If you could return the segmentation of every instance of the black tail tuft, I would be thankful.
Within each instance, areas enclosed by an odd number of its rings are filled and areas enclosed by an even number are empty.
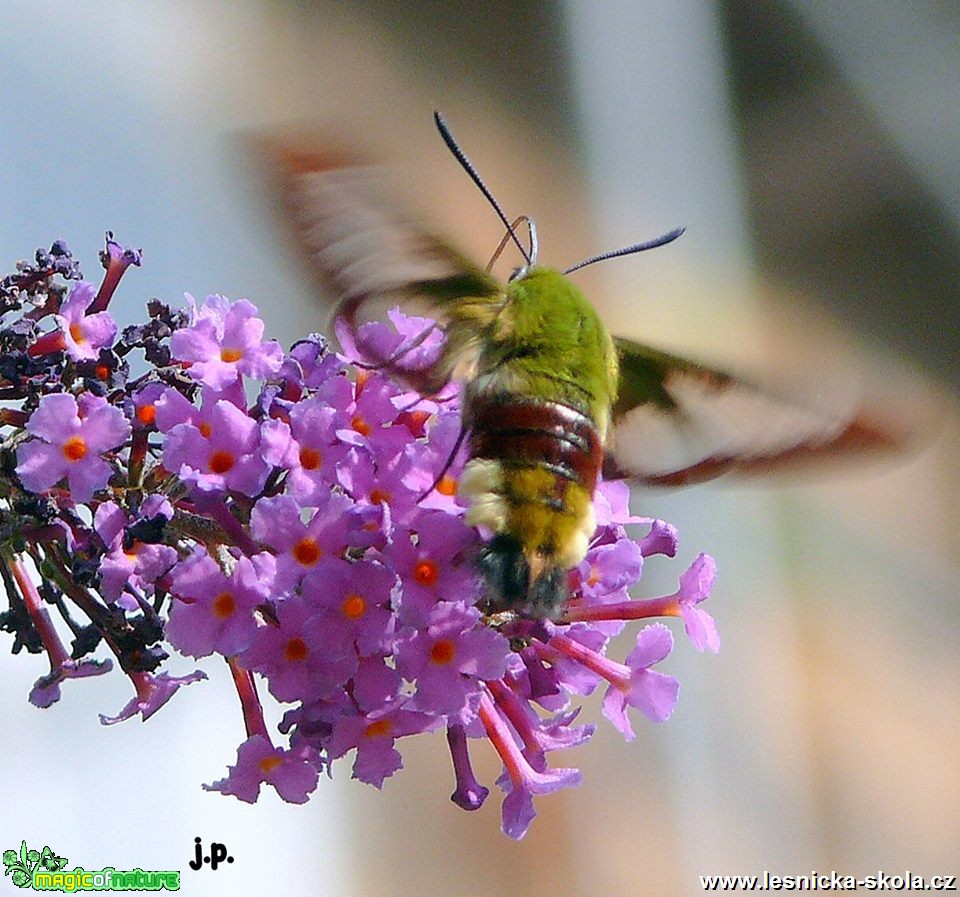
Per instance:
[[[569,595],[566,571],[556,566],[547,566],[533,582],[530,588],[526,603],[529,614],[537,618],[556,619],[561,615],[567,602]]]
[[[494,603],[512,607],[521,603],[526,598],[530,583],[530,569],[519,539],[508,534],[498,534],[479,550],[477,560],[478,566],[489,587]]]
[[[567,577],[565,571],[558,567],[548,565],[531,583],[531,571],[521,543],[517,537],[507,534],[498,534],[479,550],[477,564],[487,584],[489,600],[495,607],[526,611],[532,617],[543,619],[554,619],[560,616],[568,598]]]

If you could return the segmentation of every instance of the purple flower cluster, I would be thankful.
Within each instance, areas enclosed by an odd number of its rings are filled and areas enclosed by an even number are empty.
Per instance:
[[[466,524],[456,485],[467,458],[459,447],[459,391],[424,398],[368,366],[357,368],[313,334],[285,353],[265,336],[254,305],[213,295],[179,313],[151,302],[149,323],[119,332],[106,307],[124,269],[140,257],[110,240],[104,258],[108,273],[99,291],[80,279],[68,292],[53,287],[70,253],[59,243],[58,265],[5,280],[7,305],[22,314],[0,333],[0,395],[21,405],[0,410],[4,454],[0,568],[11,604],[0,627],[15,634],[14,650],[47,651],[52,667],[30,696],[41,707],[55,702],[63,679],[106,672],[111,662],[82,660],[103,641],[132,682],[136,697],[110,722],[155,712],[181,686],[205,677],[201,671],[179,679],[160,672],[164,641],[185,656],[226,658],[241,700],[247,736],[226,778],[206,787],[253,802],[266,781],[287,801],[304,802],[333,762],[351,753],[354,777],[378,787],[403,765],[398,746],[403,737],[445,728],[457,784],[451,799],[465,809],[478,809],[489,791],[473,777],[469,740],[487,740],[503,760],[503,831],[520,839],[534,818],[533,797],[579,782],[579,770],[549,766],[547,754],[586,742],[595,727],[577,723],[576,698],[603,687],[603,713],[627,739],[633,738],[630,708],[657,723],[669,718],[677,702],[679,682],[655,668],[673,649],[672,631],[658,621],[642,628],[623,664],[605,656],[610,641],[629,620],[678,616],[697,649],[720,647],[713,619],[701,608],[715,577],[714,561],[701,554],[681,576],[675,594],[642,600],[629,597],[649,556],[676,554],[677,531],[661,521],[630,516],[624,483],[601,482],[594,500],[598,527],[584,562],[569,574],[571,599],[562,620],[531,620],[487,602],[474,560],[483,537]],[[389,324],[364,324],[363,343],[388,355],[409,342],[417,347],[405,360],[418,367],[431,363],[443,337],[431,322],[394,311]],[[256,682],[286,705],[280,747],[266,729]],[[57,607],[76,636],[70,653],[62,644],[45,605]],[[142,349],[148,372],[132,379],[125,357]],[[45,574],[42,589],[35,584],[30,564]],[[91,621],[84,627],[72,618],[74,607]]]

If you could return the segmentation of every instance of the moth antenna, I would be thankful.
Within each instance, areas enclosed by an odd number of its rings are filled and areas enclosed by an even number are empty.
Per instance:
[[[576,264],[566,269],[563,273],[568,274],[600,261],[632,254],[665,245],[675,240],[684,233],[685,227],[678,227],[665,234],[651,240],[601,254]]]
[[[511,232],[514,232],[520,223],[527,223],[530,246],[528,264],[536,264],[538,253],[538,240],[535,222],[526,215],[519,215],[512,223],[508,231],[504,235],[490,260],[484,269],[488,274],[504,249],[511,236]]]
[[[458,144],[449,129],[442,115],[435,109],[434,114],[435,124],[445,144],[494,209],[507,229],[508,233],[524,258],[528,265],[532,264],[531,258],[521,243],[503,210],[480,177],[475,168]]]

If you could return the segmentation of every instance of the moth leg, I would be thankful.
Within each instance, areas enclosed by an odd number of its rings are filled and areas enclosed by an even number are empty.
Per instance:
[[[452,368],[448,363],[443,363],[447,355],[446,346],[442,347],[439,360],[424,368],[404,368],[397,362],[424,343],[436,329],[446,336],[447,328],[436,321],[398,347],[386,358],[375,361],[362,361],[362,357],[376,354],[365,340],[361,339],[355,312],[363,300],[344,302],[333,316],[335,332],[345,354],[353,357],[353,363],[360,369],[384,371],[423,396],[433,396],[451,380]]]
[[[444,404],[455,400],[459,398],[459,393],[455,392],[451,392],[451,394],[444,396],[431,396],[429,400],[438,404]],[[407,405],[398,408],[398,413],[401,414],[410,411],[424,400],[424,396],[418,396]]]
[[[423,501],[440,483],[453,463],[469,431],[467,427],[461,426],[459,434],[449,455],[443,466],[432,484],[423,494],[418,497],[417,502]]]
[[[414,337],[402,344],[388,357],[376,363],[359,361],[353,362],[357,367],[369,370],[391,369],[399,360],[424,343],[429,336],[436,330],[444,330],[438,323],[434,322]]]

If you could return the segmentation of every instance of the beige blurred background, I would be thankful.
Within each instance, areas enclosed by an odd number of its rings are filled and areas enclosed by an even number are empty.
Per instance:
[[[560,265],[685,224],[688,233],[670,248],[596,267],[576,276],[618,332],[735,365],[771,364],[788,352],[805,377],[852,378],[899,393],[907,371],[928,378],[917,394],[937,408],[940,432],[922,451],[893,465],[855,467],[816,483],[710,485],[674,494],[637,493],[635,510],[667,517],[681,528],[678,563],[649,563],[643,595],[671,589],[683,565],[702,549],[718,557],[720,581],[711,604],[725,640],[720,656],[701,656],[681,640],[667,668],[684,681],[680,707],[665,726],[642,724],[630,745],[603,724],[593,742],[568,758],[585,772],[580,789],[538,800],[539,818],[519,845],[499,835],[499,793],[476,815],[450,804],[451,774],[442,736],[404,744],[406,768],[376,793],[339,766],[306,807],[285,806],[269,792],[255,808],[200,791],[233,761],[243,726],[225,671],[207,662],[211,682],[188,688],[148,723],[100,728],[96,712],[114,713],[129,697],[123,676],[65,684],[62,702],[43,713],[25,703],[32,680],[45,671],[39,658],[0,656],[5,808],[0,817],[0,848],[47,842],[73,865],[184,869],[183,893],[464,895],[478,893],[699,894],[698,876],[717,873],[960,873],[960,701],[958,561],[960,266],[960,9],[940,2],[671,0],[532,2],[96,2],[66,4],[8,0],[0,7],[3,140],[0,144],[0,244],[4,267],[58,236],[67,240],[93,279],[103,230],[144,248],[144,267],[127,275],[115,310],[131,322],[150,295],[176,302],[184,290],[251,298],[284,343],[318,324],[315,302],[272,219],[256,169],[236,138],[251,130],[335,125],[403,166],[412,197],[476,258],[485,260],[500,236],[496,221],[434,133],[429,114],[438,107],[509,213],[537,217],[543,262]],[[226,843],[237,862],[214,873],[187,871],[195,837]],[[479,744],[475,762],[489,785],[500,770]]]

